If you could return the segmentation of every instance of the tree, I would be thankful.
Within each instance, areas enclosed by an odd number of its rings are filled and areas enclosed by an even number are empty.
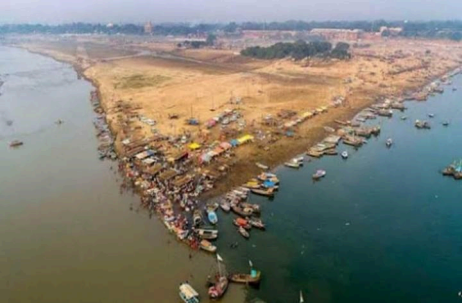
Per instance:
[[[215,39],[216,41],[216,36],[213,34],[208,34],[206,41],[206,45],[210,46],[214,45]]]

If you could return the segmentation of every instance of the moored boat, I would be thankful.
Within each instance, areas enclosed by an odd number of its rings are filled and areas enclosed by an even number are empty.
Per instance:
[[[250,225],[248,221],[242,218],[237,218],[233,220],[233,224],[238,227],[242,227],[247,230],[250,230],[252,226],[253,225]]]
[[[212,224],[214,225],[217,224],[218,220],[218,219],[217,215],[215,211],[209,211],[207,214],[208,221]]]
[[[223,259],[217,254],[218,273],[216,282],[208,289],[208,294],[211,299],[218,299],[222,297],[225,293],[228,287],[229,282],[228,279],[224,273],[221,269],[220,262],[223,262]]]
[[[322,178],[326,175],[326,171],[324,170],[317,170],[315,174],[312,175],[312,177],[314,180],[318,180]]]
[[[248,239],[250,236],[250,235],[243,227],[239,227],[238,230],[239,234],[241,234],[244,238]]]
[[[234,205],[235,206],[231,206],[232,211],[240,216],[245,217],[251,216],[253,213],[254,212],[253,209],[249,208],[242,208],[238,206]]]
[[[245,209],[247,208],[252,209],[253,213],[260,213],[261,210],[260,205],[256,204],[249,203],[243,202],[244,203],[240,203],[240,206]]]
[[[260,283],[261,279],[261,271],[253,269],[252,268],[250,274],[233,274],[229,275],[229,279],[231,282],[252,285],[257,285]]]
[[[274,190],[270,188],[271,189],[251,189],[252,193],[259,195],[270,197],[273,197],[274,195]]]
[[[343,159],[347,159],[348,157],[348,152],[347,151],[343,151],[341,154],[341,156]]]
[[[296,168],[296,169],[300,168],[301,164],[299,162],[289,161],[290,162],[285,162],[284,165],[291,168]]]
[[[212,252],[212,253],[216,252],[217,248],[216,246],[215,246],[210,242],[204,239],[202,241],[201,239],[200,245],[199,245],[201,249],[206,250],[204,251]]]
[[[197,210],[194,210],[193,215],[193,222],[194,226],[198,226],[202,221],[202,214],[200,210],[199,209],[195,209]]]
[[[189,283],[185,282],[186,283],[181,283],[179,287],[179,295],[183,302],[188,303],[198,303],[200,302],[199,298],[199,294],[195,291]]]
[[[195,229],[196,232],[200,239],[213,240],[218,238],[218,230],[208,229]]]
[[[250,218],[248,221],[252,227],[259,228],[257,229],[265,230],[266,228],[264,223],[263,223],[261,219],[254,218]]]
[[[220,206],[220,207],[223,211],[228,212],[231,210],[231,207],[229,202],[224,200],[225,201],[221,201]]]
[[[429,129],[431,128],[429,123],[427,121],[423,121],[417,120],[415,122],[415,127],[419,129]]]

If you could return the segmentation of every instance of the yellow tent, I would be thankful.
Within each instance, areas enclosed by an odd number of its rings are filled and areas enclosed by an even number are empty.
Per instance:
[[[190,146],[188,146],[191,150],[195,150],[200,148],[201,146],[201,145],[195,142],[192,143],[188,145]]]
[[[236,140],[240,143],[239,144],[247,143],[245,142],[253,141],[254,137],[251,135],[245,135],[241,137]]]

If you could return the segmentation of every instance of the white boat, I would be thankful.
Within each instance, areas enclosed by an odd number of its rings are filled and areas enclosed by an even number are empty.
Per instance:
[[[300,168],[301,164],[298,162],[296,162],[292,160],[293,161],[290,161],[283,164],[286,166],[292,168],[298,168],[296,169]]]
[[[215,246],[210,242],[204,239],[200,241],[200,248],[206,251],[210,252],[215,253],[217,249],[217,247]]]
[[[348,157],[348,152],[347,151],[343,151],[341,154],[341,156],[343,159],[347,159]]]
[[[189,283],[185,282],[185,283],[180,284],[179,289],[179,295],[183,302],[188,303],[199,303],[199,295],[192,287]]]
[[[433,118],[435,115],[433,113],[431,113],[427,115],[429,116],[427,117]]]
[[[264,170],[268,170],[269,168],[268,166],[258,162],[257,161],[256,166]]]
[[[300,292],[300,303],[304,303],[304,300],[303,295],[301,290]]]
[[[386,141],[386,145],[387,147],[391,147],[393,143],[392,139],[390,138],[389,137]]]
[[[315,174],[314,173],[312,177],[314,180],[318,180],[322,178],[326,175],[326,171],[324,170],[317,170]]]
[[[226,201],[222,201],[220,204],[220,207],[223,211],[228,212],[232,209],[231,208],[230,203]]]

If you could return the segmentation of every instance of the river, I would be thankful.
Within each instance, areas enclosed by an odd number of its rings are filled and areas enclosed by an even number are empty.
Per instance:
[[[115,163],[98,161],[97,142],[92,122],[94,116],[88,97],[93,87],[86,80],[79,80],[72,66],[18,49],[0,47],[0,79],[5,82],[0,90],[0,302],[33,302],[37,303],[68,302],[179,302],[178,287],[180,282],[187,280],[199,291],[202,297],[206,297],[205,279],[214,271],[214,258],[203,253],[193,252],[190,261],[188,248],[175,240],[156,217],[151,219],[139,208],[139,199],[129,194],[120,194]],[[232,287],[223,302],[243,302],[243,291],[238,287]],[[16,139],[23,140],[24,146],[13,150],[9,146],[9,142]],[[54,123],[60,118],[65,122],[59,126]]]
[[[426,102],[405,102],[408,109],[403,114],[396,110],[392,118],[379,118],[367,124],[381,124],[382,130],[380,137],[370,139],[366,145],[358,150],[340,144],[338,151],[348,150],[350,157],[345,161],[339,156],[327,157],[307,163],[299,170],[281,167],[276,170],[281,181],[280,191],[273,200],[252,196],[250,201],[262,204],[262,217],[267,223],[267,232],[252,230],[249,242],[242,241],[235,231],[230,229],[228,236],[240,242],[239,249],[227,252],[227,257],[244,271],[248,258],[264,273],[260,290],[251,292],[252,297],[259,297],[267,302],[277,303],[298,302],[299,291],[304,292],[305,302],[373,302],[377,303],[402,302],[461,302],[458,292],[462,290],[462,182],[441,175],[440,171],[454,160],[462,158],[462,76],[457,76],[443,94],[432,97]],[[427,119],[432,125],[432,130],[417,130],[413,124],[416,119]],[[323,180],[313,183],[311,176],[320,167],[328,172]],[[393,138],[394,144],[390,149],[385,147],[387,137]],[[221,223],[229,227],[231,218],[224,218]],[[447,119],[451,124],[445,128],[441,123]],[[427,117],[427,113],[435,113],[433,120]],[[410,117],[404,121],[399,118],[403,115]],[[460,89],[452,92],[452,86]]]

